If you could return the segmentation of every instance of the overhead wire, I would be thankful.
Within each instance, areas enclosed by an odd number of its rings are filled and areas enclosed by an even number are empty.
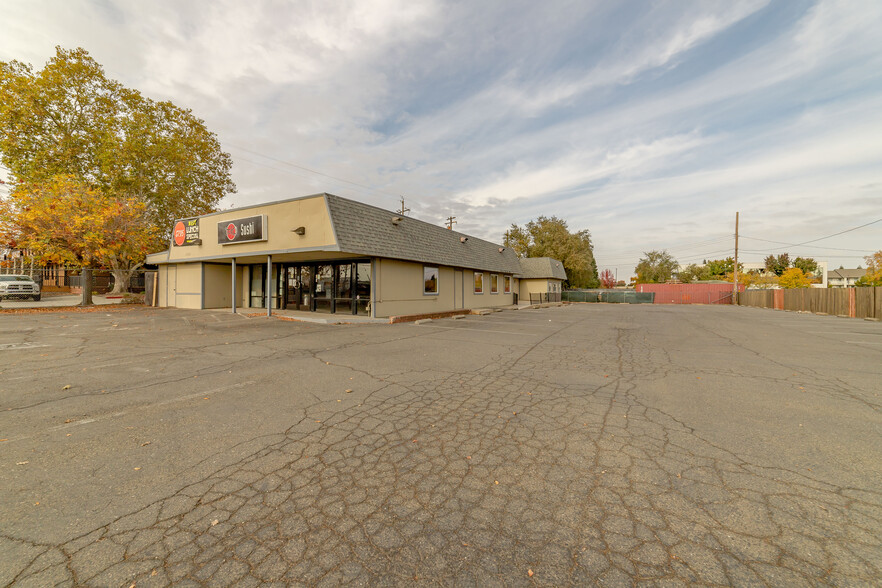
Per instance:
[[[367,190],[372,193],[379,193],[398,200],[401,194],[393,194],[382,189],[373,187],[357,182],[329,174],[301,165],[271,156],[240,146],[226,143],[227,146],[260,157],[294,168],[310,173],[355,186]],[[251,163],[258,163],[244,158],[240,158]],[[280,171],[276,168],[271,168]]]

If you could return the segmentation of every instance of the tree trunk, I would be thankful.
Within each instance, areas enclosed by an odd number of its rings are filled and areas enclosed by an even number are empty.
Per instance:
[[[110,294],[121,294],[129,291],[128,290],[129,282],[135,270],[128,270],[114,267],[111,271],[113,276],[114,281],[113,288]]]
[[[84,268],[81,274],[82,300],[79,306],[91,306],[94,304],[92,298],[92,291],[93,285],[92,272],[92,268]]]

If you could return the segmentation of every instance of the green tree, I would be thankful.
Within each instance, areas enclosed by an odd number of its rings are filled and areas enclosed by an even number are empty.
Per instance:
[[[816,274],[818,270],[818,263],[812,258],[797,257],[792,263],[792,267],[799,268],[805,275],[812,276]]]
[[[810,287],[811,283],[808,277],[800,268],[793,267],[784,271],[778,280],[780,286],[785,289],[806,288]]]
[[[637,275],[637,283],[663,283],[670,279],[673,272],[677,269],[678,265],[677,261],[665,250],[661,251],[653,250],[655,251],[645,252],[635,268]]]
[[[789,254],[785,253],[777,256],[771,254],[765,258],[764,262],[766,270],[780,277],[791,265],[790,263]]]
[[[31,65],[13,61],[0,63],[0,160],[10,171],[16,184],[46,184],[58,175],[71,175],[86,184],[102,198],[137,198],[145,203],[144,221],[156,229],[152,248],[162,248],[168,241],[174,219],[211,212],[228,192],[236,192],[230,176],[231,158],[221,148],[218,140],[190,110],[181,109],[170,102],[156,102],[106,77],[102,67],[82,48],[67,50],[57,47],[55,56],[38,72]],[[121,271],[129,267],[114,271],[117,286],[127,284],[127,278]]]
[[[561,261],[567,274],[566,286],[575,288],[598,287],[600,283],[593,253],[589,230],[570,232],[565,221],[554,216],[550,217],[541,216],[535,220],[531,220],[523,227],[513,224],[504,235],[503,241],[506,246],[511,248],[521,257],[551,257]]]
[[[686,266],[686,267],[679,271],[679,278],[682,283],[690,283],[702,279],[702,275],[705,267],[693,263]]]

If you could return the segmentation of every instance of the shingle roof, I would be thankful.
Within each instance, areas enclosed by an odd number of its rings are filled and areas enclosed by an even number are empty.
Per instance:
[[[549,278],[566,280],[567,278],[563,265],[560,261],[549,257],[540,257],[538,258],[526,258],[520,259],[521,271],[521,277],[527,279],[536,279]]]
[[[866,269],[839,269],[828,271],[828,279],[833,278],[838,278],[842,279],[849,278],[859,278],[863,277],[866,273]]]
[[[472,269],[514,274],[520,273],[521,269],[518,258],[512,249],[508,248],[498,251],[502,246],[409,217],[402,217],[396,213],[330,194],[325,194],[339,249],[348,253],[405,260]],[[400,218],[397,224],[392,223],[393,218]],[[463,236],[467,238],[465,242],[460,241]]]

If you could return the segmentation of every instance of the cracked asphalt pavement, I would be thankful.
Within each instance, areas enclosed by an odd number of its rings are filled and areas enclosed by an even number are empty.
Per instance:
[[[413,325],[320,325],[203,311],[140,308],[0,316],[0,585],[41,586],[475,585],[879,585],[882,577],[882,324],[748,308],[594,304],[514,311]]]

